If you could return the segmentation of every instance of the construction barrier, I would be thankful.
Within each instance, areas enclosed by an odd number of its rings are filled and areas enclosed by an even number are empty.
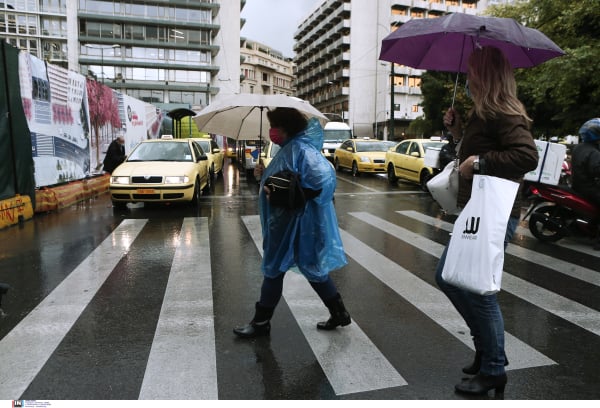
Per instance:
[[[108,192],[110,175],[106,174],[101,176],[87,179],[70,182],[66,184],[52,187],[44,187],[36,190],[36,200],[35,213],[48,212],[65,208],[83,200],[95,197],[101,194]]]
[[[33,210],[30,197],[18,195],[17,196],[4,200],[0,200],[0,230],[7,227],[32,218],[33,216]]]

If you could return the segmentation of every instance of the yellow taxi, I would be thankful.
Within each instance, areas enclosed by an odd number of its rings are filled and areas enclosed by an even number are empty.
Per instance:
[[[334,152],[333,160],[335,169],[339,171],[344,168],[351,170],[353,176],[357,176],[361,173],[385,173],[385,155],[387,150],[394,145],[394,142],[366,138],[358,139],[348,139],[342,142],[340,146]]]
[[[218,174],[222,174],[223,169],[224,165],[224,153],[219,146],[214,140],[207,138],[193,138],[202,148],[206,155],[207,155],[208,161],[207,165],[211,179],[215,178]]]
[[[124,162],[117,167],[111,174],[109,188],[112,202],[115,207],[123,207],[129,202],[190,202],[194,205],[198,205],[202,191],[208,192],[212,186],[208,171],[208,158],[198,143],[192,139],[179,139],[165,138],[142,141],[133,149]]]
[[[385,168],[387,172],[389,183],[396,183],[398,179],[402,179],[420,184],[423,190],[427,191],[426,183],[434,174],[434,168],[425,165],[424,161],[426,149],[431,148],[439,149],[448,141],[436,139],[409,139],[403,140],[385,154]]]

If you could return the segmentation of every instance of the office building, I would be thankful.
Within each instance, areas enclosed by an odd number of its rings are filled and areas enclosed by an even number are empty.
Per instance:
[[[219,93],[228,94],[240,92],[240,30],[242,22],[240,14],[246,0],[213,1],[158,0],[136,1],[102,0],[6,0],[0,4],[0,35],[9,43],[50,63],[93,76],[107,85],[135,98],[166,108],[180,106],[199,108],[209,103],[211,97]]]

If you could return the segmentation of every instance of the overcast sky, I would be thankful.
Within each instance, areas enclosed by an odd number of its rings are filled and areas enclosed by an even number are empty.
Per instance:
[[[241,31],[241,35],[247,39],[257,41],[283,53],[287,57],[294,57],[293,45],[294,41],[293,36],[298,27],[298,24],[308,16],[323,0],[247,0],[243,10],[242,9],[241,17],[247,20]]]

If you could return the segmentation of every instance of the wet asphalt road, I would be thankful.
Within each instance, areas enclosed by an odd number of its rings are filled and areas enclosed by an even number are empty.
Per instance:
[[[107,194],[56,213],[40,215],[20,226],[1,231],[0,281],[13,286],[1,302],[7,316],[0,320],[0,399],[462,399],[453,389],[463,376],[460,370],[473,356],[466,328],[434,284],[434,270],[454,218],[441,216],[429,195],[408,183],[389,185],[385,176],[353,176],[339,172],[335,204],[349,265],[332,273],[354,323],[333,333],[318,333],[313,325],[328,314],[302,279],[290,272],[285,280],[284,296],[273,317],[271,336],[250,341],[234,338],[232,327],[250,321],[261,284],[261,256],[256,184],[230,164],[197,209],[182,205],[135,205],[124,211],[113,210]],[[538,243],[523,227],[508,248],[500,302],[504,313],[509,365],[506,399],[600,399],[600,281],[599,252],[594,252],[586,241],[574,239],[551,245]]]

